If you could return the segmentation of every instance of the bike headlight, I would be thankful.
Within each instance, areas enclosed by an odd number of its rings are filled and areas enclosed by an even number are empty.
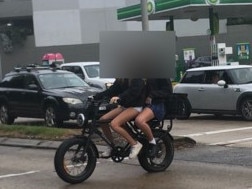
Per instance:
[[[72,104],[80,104],[83,102],[79,99],[75,98],[63,98],[63,100],[65,103]]]
[[[83,126],[84,122],[85,122],[85,118],[84,114],[78,114],[77,119],[77,125],[79,126]]]
[[[105,85],[107,89],[113,85],[113,83],[105,83]]]

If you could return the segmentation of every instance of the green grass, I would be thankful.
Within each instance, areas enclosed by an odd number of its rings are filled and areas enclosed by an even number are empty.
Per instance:
[[[0,136],[2,137],[6,137],[25,138],[44,139],[48,139],[59,140],[72,136],[72,135],[80,133],[80,130],[78,129],[55,128],[54,128],[42,126],[21,125],[5,125],[1,124],[0,127]]]

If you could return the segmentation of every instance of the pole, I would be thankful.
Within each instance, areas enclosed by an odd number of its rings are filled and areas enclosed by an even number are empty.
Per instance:
[[[148,17],[147,4],[147,0],[141,0],[141,6],[142,22],[142,30],[144,31],[148,31],[149,29]]]
[[[3,77],[2,74],[2,67],[1,54],[1,50],[0,52],[0,81],[1,81]]]
[[[216,66],[219,65],[218,58],[218,56],[217,47],[215,33],[216,35],[215,26],[216,28],[214,21],[214,14],[212,6],[210,9],[209,7],[209,17],[210,33],[210,39],[211,53],[212,61],[211,59],[212,66]]]

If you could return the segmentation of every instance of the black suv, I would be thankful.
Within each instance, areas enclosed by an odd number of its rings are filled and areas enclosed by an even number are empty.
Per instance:
[[[91,87],[81,79],[73,73],[66,71],[46,68],[40,69],[31,67],[27,67],[24,69],[17,69],[5,75],[0,84],[0,121],[4,124],[12,124],[17,117],[44,118],[47,126],[61,126],[65,120],[76,119],[76,117],[79,112],[84,110],[86,101],[88,96],[93,95],[100,91],[96,88]]]

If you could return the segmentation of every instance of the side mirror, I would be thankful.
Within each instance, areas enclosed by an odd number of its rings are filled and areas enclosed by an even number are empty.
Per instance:
[[[229,86],[225,83],[227,82],[223,80],[219,80],[217,83],[217,85],[222,87],[227,88]]]

